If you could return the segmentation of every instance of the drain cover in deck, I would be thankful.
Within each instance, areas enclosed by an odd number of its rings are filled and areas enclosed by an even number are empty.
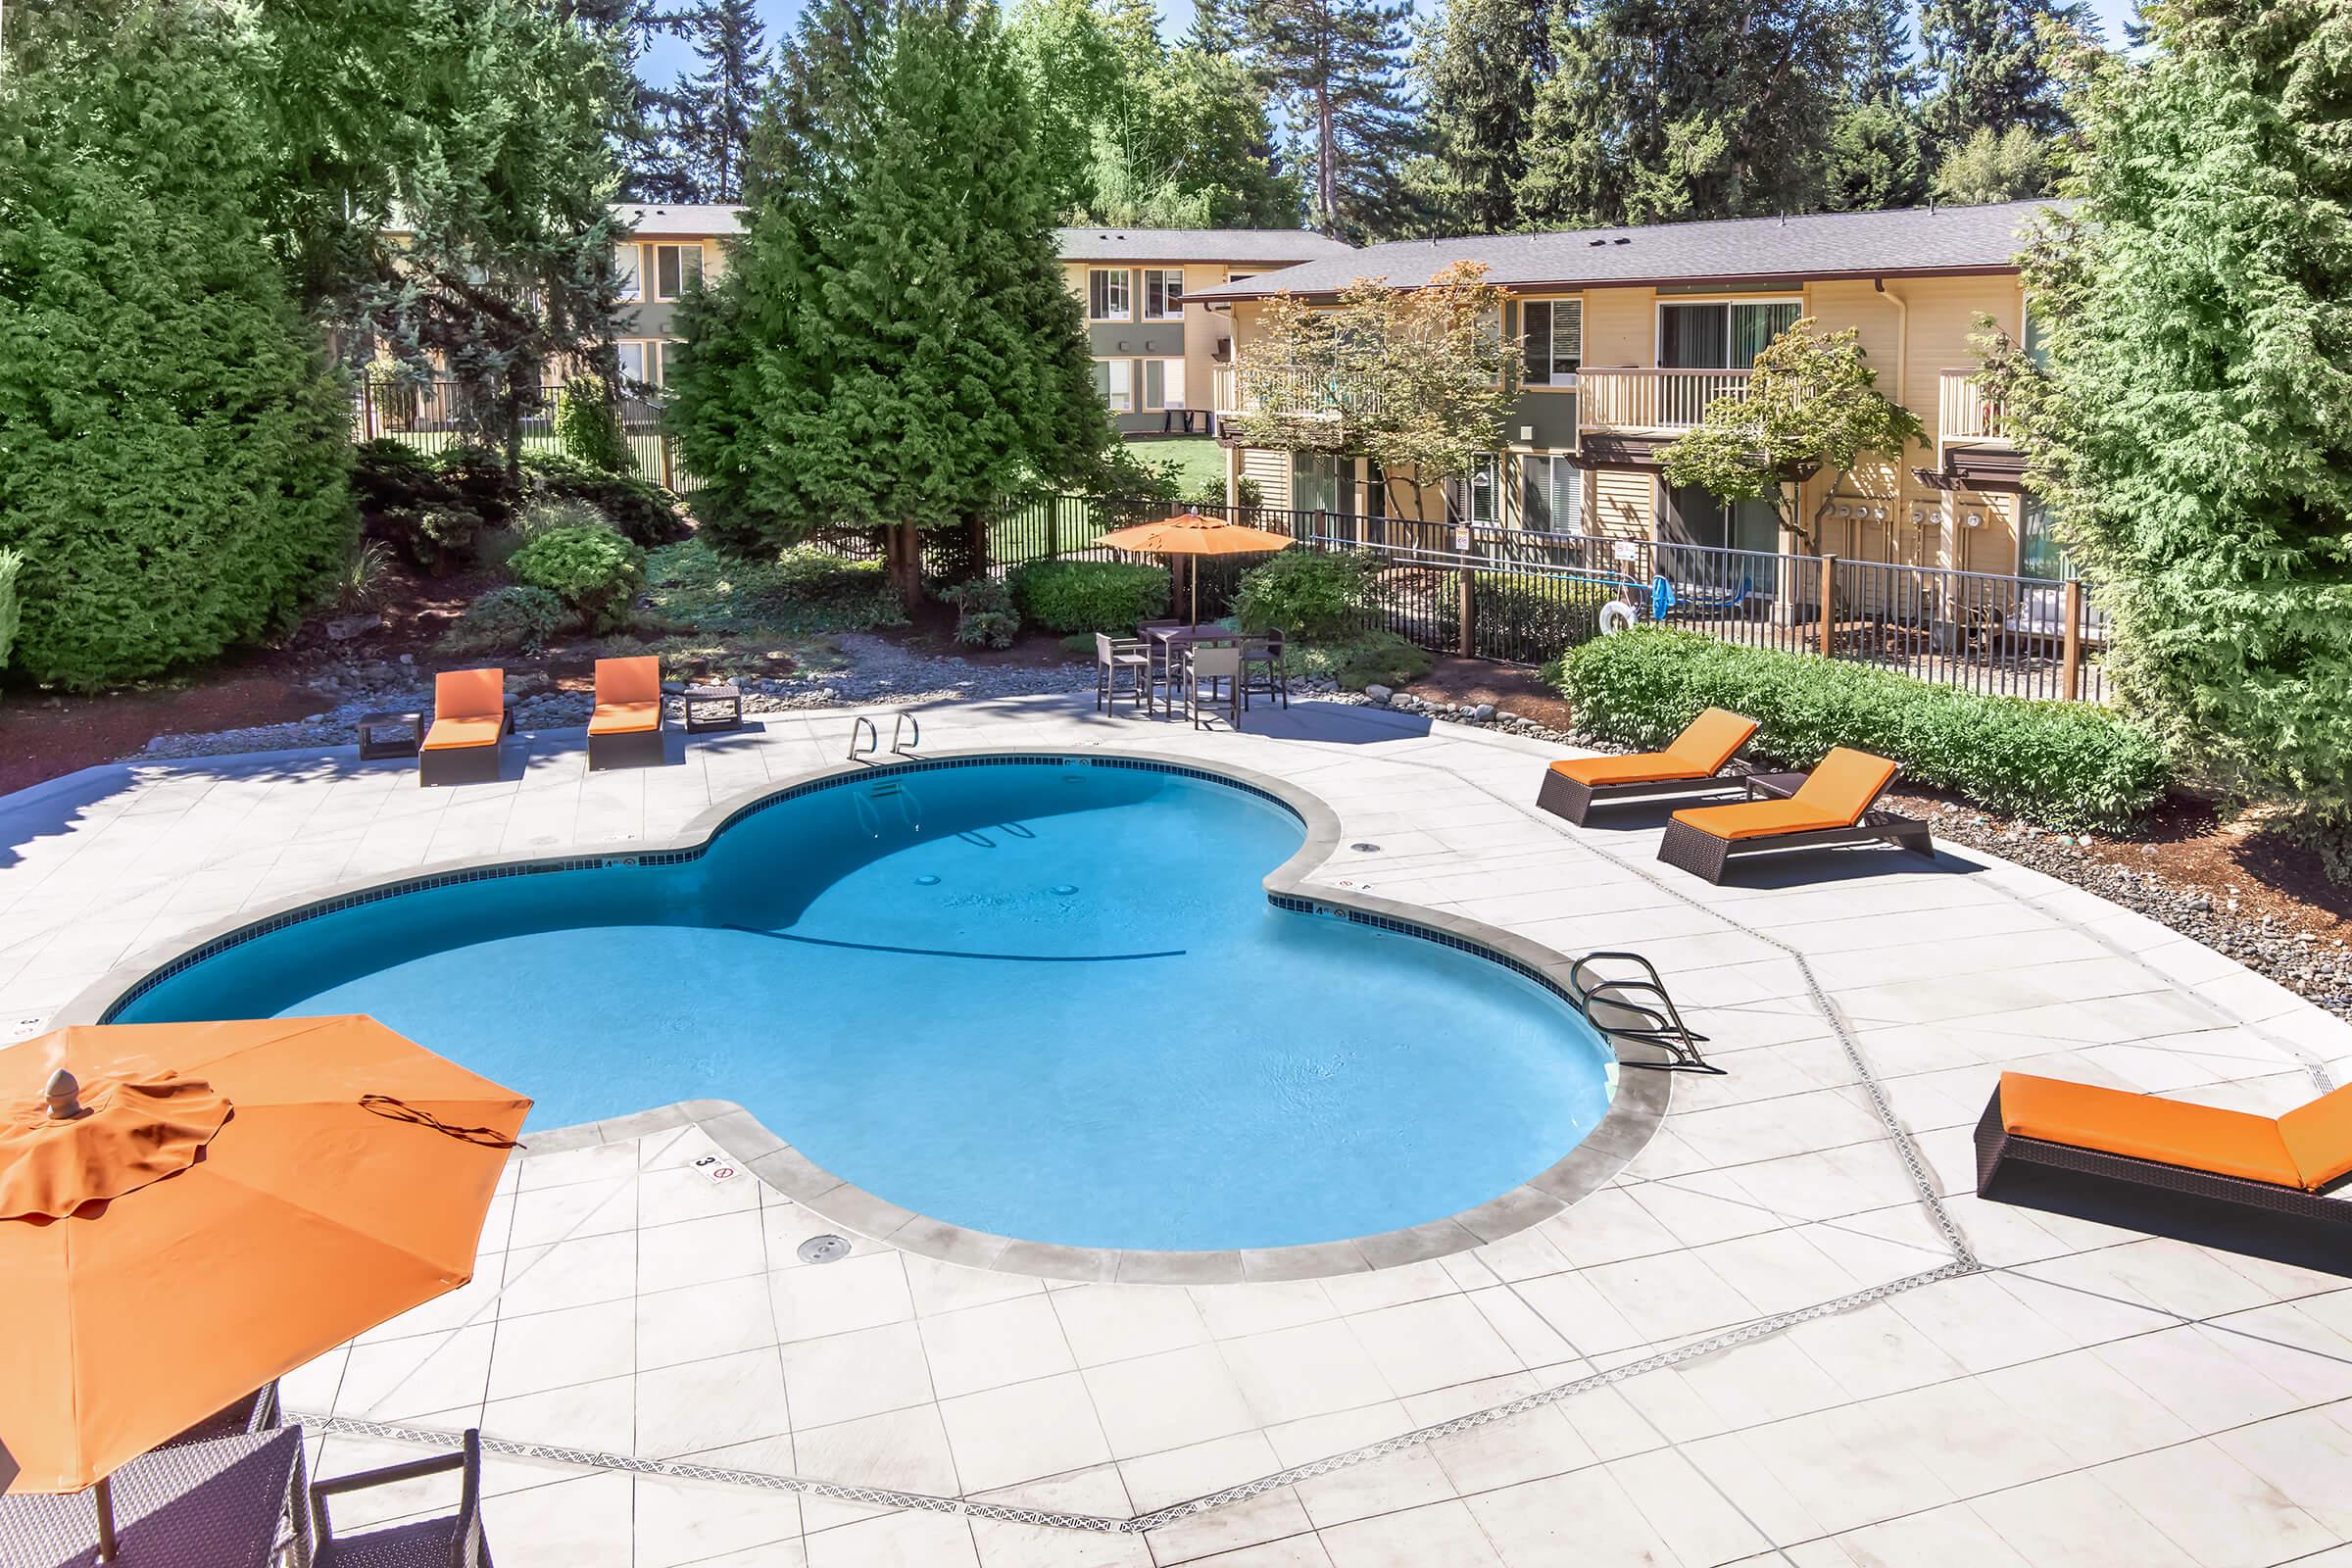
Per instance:
[[[797,1251],[801,1260],[808,1263],[827,1263],[848,1256],[853,1245],[838,1235],[827,1234],[811,1238],[800,1245]]]

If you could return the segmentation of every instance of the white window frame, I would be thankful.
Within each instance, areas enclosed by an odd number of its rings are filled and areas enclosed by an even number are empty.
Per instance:
[[[1522,385],[1555,389],[1576,387],[1581,362],[1582,338],[1582,297],[1523,301],[1520,306]],[[1527,350],[1535,335],[1529,323],[1530,312],[1544,312],[1544,371],[1540,375],[1536,372]],[[1563,309],[1575,320],[1574,345],[1567,357],[1569,368],[1562,370],[1557,335]]]
[[[1490,527],[1498,526],[1502,509],[1502,490],[1504,466],[1499,453],[1491,452],[1480,455],[1475,461],[1472,472],[1461,478],[1446,481],[1446,487],[1452,494],[1448,510],[1454,514],[1451,519],[1456,526]],[[1478,479],[1483,472],[1488,481],[1487,494],[1488,514],[1482,518],[1477,513]]]
[[[643,300],[642,248],[635,241],[615,247],[615,270],[618,280],[617,290],[619,300],[628,303],[638,303]]]
[[[1106,407],[1114,414],[1131,414],[1135,412],[1135,361],[1118,358],[1099,358],[1093,363],[1104,368],[1102,388]]]
[[[1147,411],[1182,410],[1188,407],[1185,401],[1185,361],[1180,358],[1152,358],[1142,361],[1141,407]],[[1153,396],[1152,385],[1155,378],[1160,382],[1160,390],[1157,396]],[[1173,385],[1172,398],[1168,389]]]
[[[1181,321],[1183,318],[1183,306],[1177,302],[1185,290],[1184,275],[1181,269],[1144,269],[1141,273],[1140,302],[1143,320],[1161,322]],[[1155,282],[1163,300],[1162,311],[1155,312],[1152,305]]]
[[[1088,271],[1088,318],[1090,321],[1128,321],[1134,319],[1135,305],[1133,272],[1131,269],[1090,268]],[[1111,295],[1117,295],[1114,315]],[[1097,280],[1102,280],[1102,287],[1098,291]]]
[[[1675,306],[1719,305],[1796,305],[1800,318],[1805,315],[1806,302],[1802,295],[1764,295],[1711,294],[1660,296],[1654,301],[1652,367],[1663,368],[1661,362],[1663,338],[1663,310]],[[1729,320],[1727,312],[1727,355],[1729,339]]]
[[[652,340],[642,339],[620,339],[614,344],[623,382],[648,383],[653,359]],[[636,362],[633,369],[630,363],[633,353]]]
[[[705,274],[706,260],[702,244],[698,241],[648,243],[644,248],[648,253],[646,270],[652,280],[651,297],[658,303],[671,303],[683,298],[688,289],[702,281]],[[663,252],[675,254],[679,281],[674,292],[664,292],[662,280]],[[691,270],[687,264],[687,253],[693,256]]]
[[[1557,535],[1581,535],[1585,469],[1576,453],[1557,451],[1517,453],[1520,525],[1523,530]],[[1549,520],[1540,526],[1533,521],[1526,501],[1531,473],[1539,469],[1544,472],[1552,505]],[[1568,493],[1567,514],[1564,526],[1557,504],[1560,494],[1558,468],[1564,465],[1575,477]]]

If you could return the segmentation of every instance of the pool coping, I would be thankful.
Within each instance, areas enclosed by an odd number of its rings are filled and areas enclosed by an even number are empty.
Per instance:
[[[809,1159],[736,1102],[699,1099],[531,1135],[529,1149],[548,1153],[695,1125],[769,1188],[827,1221],[897,1248],[958,1265],[1049,1278],[1098,1282],[1194,1285],[1326,1278],[1439,1258],[1501,1240],[1554,1215],[1615,1177],[1653,1137],[1670,1102],[1672,1074],[1620,1059],[1616,1089],[1606,1113],[1562,1158],[1517,1187],[1475,1206],[1430,1222],[1344,1240],[1276,1248],[1180,1251],[1075,1247],[999,1236],[919,1214],[848,1183]],[[732,824],[784,800],[858,776],[915,772],[993,761],[1083,761],[1198,776],[1266,797],[1296,814],[1305,830],[1300,848],[1261,880],[1270,902],[1298,913],[1334,916],[1460,949],[1516,972],[1574,1004],[1567,974],[1577,959],[1510,932],[1449,912],[1308,881],[1339,846],[1342,824],[1330,806],[1293,783],[1238,765],[1142,750],[1013,749],[990,747],[822,766],[714,803],[666,840],[603,851],[540,857],[472,857],[435,862],[386,878],[355,878],[212,923],[118,966],[68,1003],[49,1027],[100,1022],[155,983],[226,948],[352,902],[370,902],[449,881],[639,863],[650,857],[699,857]]]

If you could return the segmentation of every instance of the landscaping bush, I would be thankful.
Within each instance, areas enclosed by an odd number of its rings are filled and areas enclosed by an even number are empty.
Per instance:
[[[484,520],[460,487],[449,479],[435,461],[393,438],[378,438],[356,447],[352,482],[366,537],[379,541],[416,566],[438,574],[473,564]]]
[[[811,547],[800,547],[769,560],[723,555],[699,537],[653,552],[649,559],[649,594],[660,621],[678,633],[723,638],[767,639],[903,623],[905,612],[880,561],[849,561]]]
[[[454,491],[464,506],[477,514],[490,526],[504,526],[519,497],[508,474],[502,454],[479,444],[463,443],[444,449],[435,460],[437,474]]]
[[[594,470],[616,473],[629,471],[634,462],[608,385],[601,376],[583,373],[570,377],[563,387],[554,415],[554,432],[564,454]]]
[[[508,566],[520,583],[550,590],[577,613],[591,632],[616,629],[626,621],[630,604],[647,582],[647,554],[637,546],[606,528],[559,528],[535,536],[512,557]]]
[[[574,500],[593,507],[632,541],[648,549],[680,540],[687,532],[680,500],[673,492],[629,472],[604,472],[559,455],[531,454],[523,459],[523,475],[528,496],[537,499]]]
[[[1370,552],[1334,553],[1295,547],[1243,573],[1233,607],[1244,628],[1256,633],[1276,628],[1294,636],[1309,639],[1344,637],[1358,629],[1371,601],[1378,561]]]
[[[578,619],[560,596],[546,588],[528,585],[511,585],[494,589],[472,602],[441,641],[443,652],[463,657],[514,652],[535,654],[552,638],[572,627]]]
[[[956,641],[963,645],[1009,648],[1021,624],[1018,614],[1012,609],[1008,586],[1000,579],[981,577],[952,587],[944,591],[940,597],[959,610],[955,635]]]
[[[1162,568],[1127,563],[1054,560],[1030,563],[1010,573],[1009,584],[1012,603],[1024,621],[1057,632],[1132,632],[1141,623],[1164,615],[1170,593],[1169,573]]]
[[[1661,746],[1707,706],[1721,707],[1752,716],[1762,724],[1746,755],[1757,760],[1810,768],[1834,746],[1848,746],[1898,760],[1911,782],[1953,790],[1987,809],[2064,828],[2125,828],[2159,799],[2170,769],[2156,738],[2113,710],[2091,704],[2026,701],[1927,684],[1887,671],[1802,655],[1739,647],[1671,628],[1639,627],[1574,649],[1544,672],[1571,704],[1578,729],[1596,738],[1633,746]]]
[[[1306,677],[1329,676],[1345,689],[1359,690],[1374,684],[1396,687],[1428,674],[1432,666],[1432,655],[1399,635],[1384,630],[1372,630],[1285,651],[1294,673]]]
[[[1577,647],[1597,637],[1600,608],[1618,596],[1619,590],[1600,583],[1523,576],[1496,572],[1477,572],[1473,580],[1474,613],[1483,638],[1505,646],[1557,652]]]
[[[540,534],[565,528],[600,529],[611,532],[619,531],[608,516],[587,502],[565,497],[539,499],[528,502],[515,514],[512,531],[525,541]]]
[[[18,583],[24,564],[22,552],[0,548],[0,670],[5,670],[21,621],[21,603],[18,590]]]

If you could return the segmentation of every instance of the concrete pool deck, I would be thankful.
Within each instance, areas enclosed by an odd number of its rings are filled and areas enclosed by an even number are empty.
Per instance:
[[[328,1474],[415,1457],[416,1435],[483,1426],[490,1537],[502,1564],[1228,1564],[1720,1563],[2352,1564],[2352,1281],[1976,1200],[1969,1133],[2000,1067],[2019,1067],[2275,1112],[2352,1073],[2352,1028],[2157,924],[2033,872],[1946,849],[1934,867],[1891,851],[1847,851],[1708,886],[1655,862],[1656,812],[1580,831],[1532,808],[1547,748],[1383,710],[1303,703],[1233,734],[1094,714],[1085,701],[1036,697],[925,709],[926,749],[1134,750],[1253,769],[1315,796],[1339,816],[1343,848],[1306,883],[1462,916],[1566,953],[1622,945],[1650,955],[1728,1076],[1678,1078],[1660,1131],[1603,1188],[1520,1233],[1425,1260],[1301,1281],[1126,1286],[968,1268],[823,1220],[760,1182],[708,1178],[709,1134],[683,1122],[516,1158],[470,1286],[295,1374],[285,1402],[327,1422],[316,1457]],[[588,775],[577,733],[516,742],[504,783],[423,792],[409,769],[334,752],[116,765],[0,800],[0,1034],[23,1037],[122,962],[269,905],[454,859],[520,858],[666,841],[716,804],[841,760],[851,720],[838,712],[766,716],[758,730],[693,739],[679,767]],[[826,1231],[851,1237],[846,1259],[801,1263],[799,1243]],[[385,1517],[439,1500],[418,1488],[368,1502]]]

